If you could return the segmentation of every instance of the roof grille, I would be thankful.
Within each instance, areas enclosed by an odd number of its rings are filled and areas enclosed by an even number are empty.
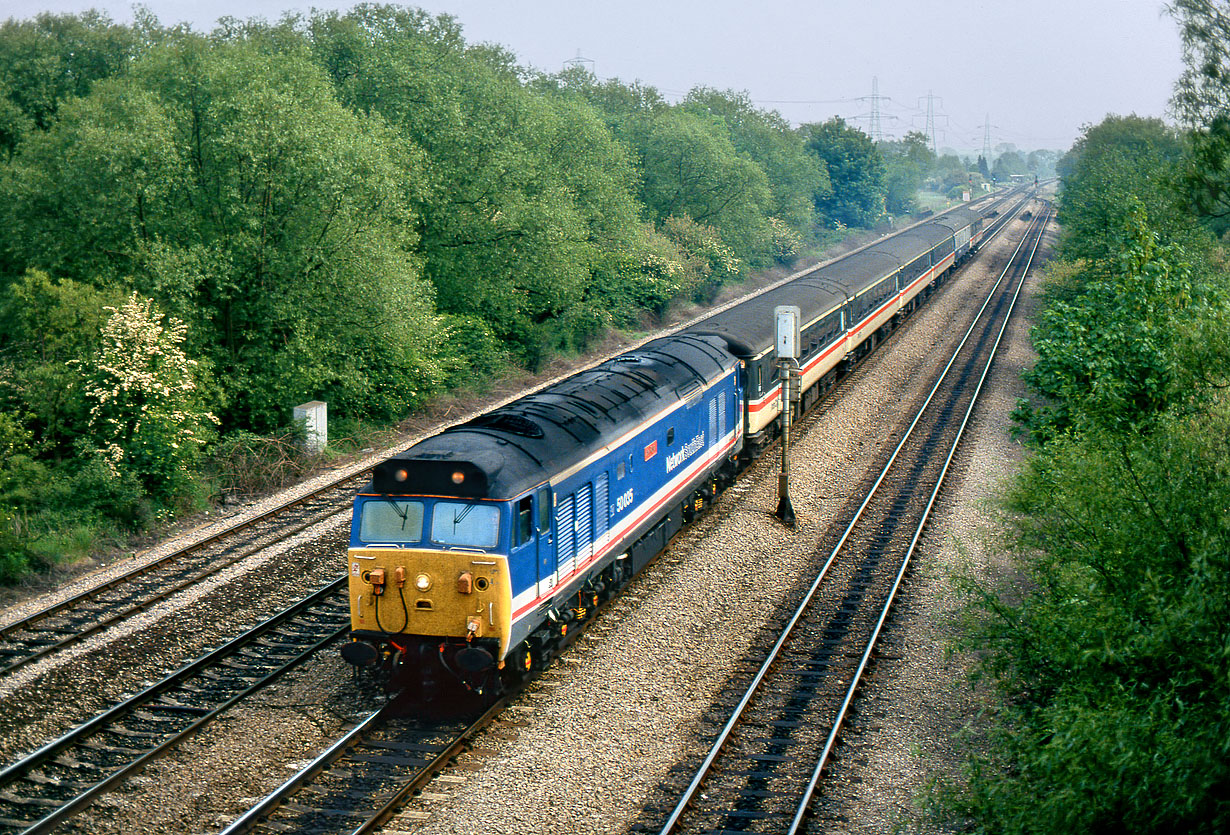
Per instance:
[[[478,417],[471,421],[467,425],[476,427],[493,429],[528,438],[542,438],[544,433],[538,424],[520,415],[496,412]]]

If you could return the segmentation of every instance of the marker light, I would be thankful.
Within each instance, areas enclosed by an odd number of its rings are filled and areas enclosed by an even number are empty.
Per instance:
[[[456,471],[452,473],[451,479],[453,483],[459,485],[463,483],[465,479],[464,473],[460,471]]]
[[[432,582],[430,576],[424,573],[416,575],[415,582],[415,587],[421,592],[425,592],[430,589]]]
[[[406,481],[408,477],[408,472],[404,469],[398,469],[394,474],[394,479],[398,482],[402,482]]]

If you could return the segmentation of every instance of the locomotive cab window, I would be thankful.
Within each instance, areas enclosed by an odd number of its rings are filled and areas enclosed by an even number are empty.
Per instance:
[[[431,540],[437,544],[479,548],[493,548],[498,544],[499,524],[499,509],[495,505],[451,502],[437,502],[432,511]]]
[[[363,501],[360,518],[359,537],[364,543],[404,543],[421,541],[423,536],[424,510],[424,502],[385,499]]]
[[[532,497],[527,495],[518,501],[516,505],[516,521],[514,529],[514,547],[530,541],[532,537],[534,521],[533,516]]]
[[[668,445],[673,444],[675,436],[675,431],[673,427],[669,427],[667,433],[666,440]]]
[[[626,466],[625,461],[621,460],[616,463],[616,479],[619,480],[623,479],[626,475]]]
[[[538,491],[537,497],[538,501],[538,509],[537,526],[539,533],[546,533],[550,528],[553,508],[552,505],[552,491],[548,488],[543,488]]]

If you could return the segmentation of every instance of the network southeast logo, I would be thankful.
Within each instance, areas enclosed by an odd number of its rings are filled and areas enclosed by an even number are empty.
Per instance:
[[[674,470],[690,457],[703,449],[705,445],[705,437],[703,431],[676,452],[666,456],[666,469],[668,473]]]

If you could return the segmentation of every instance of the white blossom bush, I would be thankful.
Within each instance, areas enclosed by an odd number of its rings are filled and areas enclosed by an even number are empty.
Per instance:
[[[780,263],[786,263],[797,256],[802,244],[802,238],[787,222],[778,217],[769,217],[768,222],[771,238],[770,246],[772,257]]]
[[[201,406],[197,376],[200,371],[198,363],[187,357],[181,346],[186,336],[186,324],[175,318],[166,319],[150,299],[142,299],[135,291],[121,308],[103,308],[111,313],[101,330],[100,347],[85,367],[84,396],[90,404],[88,444],[117,477],[127,472],[138,478],[152,497],[163,502],[181,494],[193,481],[201,447],[210,437],[217,418]]]

